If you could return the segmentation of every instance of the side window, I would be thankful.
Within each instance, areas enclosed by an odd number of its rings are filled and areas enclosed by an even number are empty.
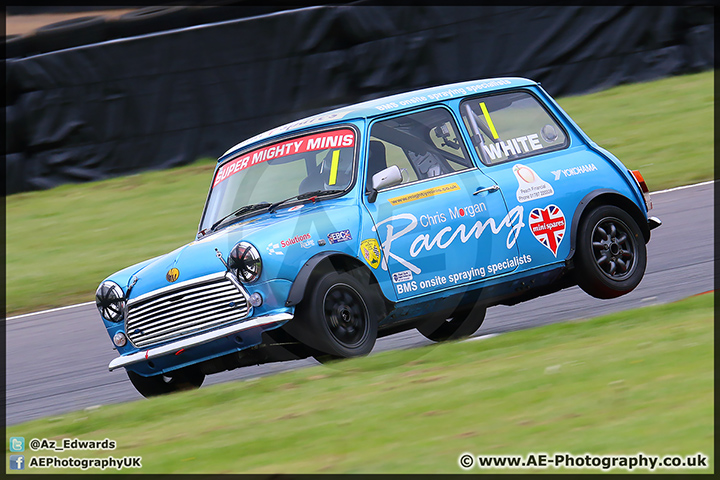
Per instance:
[[[403,184],[443,175],[470,168],[472,164],[462,140],[457,134],[457,127],[450,113],[441,107],[397,117],[375,123],[371,129],[368,156],[367,185],[369,185],[374,174],[392,165],[396,165],[407,172],[403,177]]]
[[[456,155],[461,146],[459,138],[456,132],[455,123],[451,118],[450,120],[433,128],[430,134],[430,137],[436,147],[442,151],[449,155],[448,164],[454,171],[458,171],[467,168],[466,165],[453,161],[452,157]]]
[[[392,165],[396,165],[408,173],[403,177],[408,179],[404,182],[410,183],[418,180],[418,178],[413,167],[409,161],[407,155],[403,149],[397,145],[371,137],[371,141],[381,142],[384,146],[385,150],[386,162],[387,163],[386,167]]]
[[[484,164],[492,165],[564,148],[569,144],[564,131],[532,95],[522,92],[512,92],[504,94],[476,98],[462,102],[460,107],[464,125],[472,140],[474,148]]]

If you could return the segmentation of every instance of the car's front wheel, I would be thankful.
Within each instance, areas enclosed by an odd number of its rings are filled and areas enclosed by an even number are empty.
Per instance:
[[[350,273],[333,271],[325,274],[318,279],[309,295],[296,308],[296,318],[289,323],[295,322],[293,333],[298,339],[332,358],[345,358],[368,355],[376,342],[379,305],[378,297]]]
[[[471,304],[459,307],[448,316],[440,315],[428,319],[418,326],[417,329],[422,335],[431,340],[436,342],[440,342],[468,337],[475,333],[483,324],[487,308]]]
[[[614,298],[629,293],[640,283],[646,269],[646,247],[643,235],[636,221],[627,212],[613,205],[604,205],[593,210],[583,218],[579,226],[576,246],[575,275],[578,285],[587,293],[597,298],[605,299]]]
[[[126,371],[131,382],[141,395],[147,398],[183,390],[197,389],[201,386],[204,380],[205,376],[199,369],[191,367],[187,367],[165,374],[146,377],[131,371]]]

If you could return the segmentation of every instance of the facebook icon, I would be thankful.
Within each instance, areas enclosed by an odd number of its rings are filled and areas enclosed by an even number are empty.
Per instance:
[[[24,455],[11,455],[10,458],[10,469],[13,470],[24,470]]]

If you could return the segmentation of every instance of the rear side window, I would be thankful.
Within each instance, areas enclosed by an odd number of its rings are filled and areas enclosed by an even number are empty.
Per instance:
[[[392,165],[396,165],[404,171],[402,184],[406,184],[448,174],[467,169],[473,166],[464,144],[461,139],[455,122],[449,112],[441,107],[395,117],[375,123],[371,128],[368,157],[367,185],[371,185],[371,179],[374,174]]]
[[[526,92],[512,92],[503,94],[471,99],[461,103],[461,110],[464,126],[467,130],[477,153],[484,164],[491,165],[519,159],[568,147],[568,141],[566,133],[536,98]]]

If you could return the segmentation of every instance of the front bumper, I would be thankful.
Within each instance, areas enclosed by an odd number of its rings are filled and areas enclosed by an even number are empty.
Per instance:
[[[653,216],[648,218],[648,225],[650,230],[652,230],[662,225],[662,221],[658,218]]]
[[[185,338],[177,340],[167,344],[130,354],[121,356],[112,360],[108,366],[110,371],[167,355],[176,355],[183,350],[230,336],[240,332],[260,327],[267,327],[273,324],[281,324],[293,318],[293,315],[288,313],[281,313],[279,314],[255,317],[239,323]]]

